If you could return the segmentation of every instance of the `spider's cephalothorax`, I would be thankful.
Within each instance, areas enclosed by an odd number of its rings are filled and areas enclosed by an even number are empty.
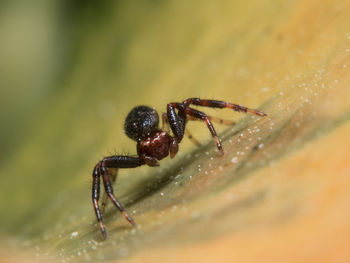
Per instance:
[[[113,193],[112,183],[116,180],[116,174],[110,174],[109,168],[134,168],[142,165],[155,166],[159,165],[158,161],[170,155],[172,159],[178,151],[178,146],[186,132],[195,143],[199,144],[185,129],[187,120],[201,120],[205,122],[217,145],[218,150],[223,154],[223,150],[221,142],[216,133],[211,121],[214,121],[226,124],[233,124],[233,122],[216,118],[209,116],[202,112],[190,107],[191,104],[199,106],[204,106],[216,108],[229,108],[241,112],[248,112],[260,116],[266,116],[266,114],[257,110],[247,108],[243,106],[222,101],[212,100],[204,100],[197,98],[190,98],[180,103],[169,103],[167,106],[167,113],[162,113],[162,129],[159,128],[159,118],[158,113],[154,109],[147,106],[138,106],[132,109],[126,118],[124,128],[127,136],[137,142],[137,151],[138,157],[117,155],[106,157],[97,163],[93,171],[92,199],[95,212],[103,238],[107,237],[106,231],[103,222],[102,213],[99,205],[100,187],[100,178],[102,178],[105,191],[105,195],[102,204],[102,212],[106,203],[107,196],[121,212],[126,219],[133,225],[135,225],[134,221],[126,212]],[[170,126],[171,133],[170,135],[168,126]]]

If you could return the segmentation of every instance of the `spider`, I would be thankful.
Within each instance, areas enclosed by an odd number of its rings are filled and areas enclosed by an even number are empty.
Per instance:
[[[115,168],[133,168],[144,165],[153,166],[159,166],[158,161],[163,159],[169,155],[172,159],[178,153],[178,145],[184,137],[186,124],[187,120],[201,120],[205,122],[211,134],[215,140],[218,149],[221,154],[224,153],[222,145],[212,124],[211,120],[215,121],[222,120],[209,116],[202,112],[190,107],[190,105],[204,106],[215,108],[229,108],[239,112],[251,113],[263,117],[267,115],[263,112],[227,102],[215,100],[208,100],[197,98],[190,98],[179,103],[175,102],[167,104],[167,113],[162,113],[162,129],[159,128],[159,117],[156,110],[147,106],[137,106],[130,111],[126,118],[124,126],[125,132],[128,137],[137,142],[137,153],[138,157],[121,155],[115,155],[106,157],[96,164],[93,170],[92,199],[94,209],[103,238],[107,239],[107,233],[103,221],[102,214],[107,201],[107,196],[119,210],[128,222],[135,226],[135,222],[127,213],[122,205],[117,199],[114,194],[112,184],[116,178],[116,174],[112,174],[110,169]],[[99,205],[100,189],[100,178],[102,178],[105,191],[105,195],[100,209]],[[172,134],[170,134],[168,125],[170,126]]]

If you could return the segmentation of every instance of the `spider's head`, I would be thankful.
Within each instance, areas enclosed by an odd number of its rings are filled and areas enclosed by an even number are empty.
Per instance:
[[[128,137],[136,141],[140,141],[145,139],[151,136],[152,132],[158,130],[159,120],[158,114],[156,110],[150,107],[146,106],[138,106],[133,108],[128,115],[125,120],[124,127],[125,132]]]

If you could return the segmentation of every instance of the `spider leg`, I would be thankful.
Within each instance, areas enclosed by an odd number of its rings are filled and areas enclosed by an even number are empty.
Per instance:
[[[101,173],[100,168],[101,166],[99,162],[95,167],[93,171],[93,175],[92,194],[92,198],[94,210],[99,224],[100,229],[104,239],[106,239],[107,236],[105,228],[103,222],[103,218],[101,212],[99,208],[99,202],[98,204],[100,192],[100,177]]]
[[[106,193],[105,191],[102,197],[101,209],[101,213],[104,214],[105,209],[108,202],[108,197]],[[110,174],[110,176],[112,184],[116,181],[116,177],[117,177],[118,170],[117,170]]]
[[[189,107],[186,107],[184,110],[187,115],[194,117],[198,119],[204,120],[206,122],[207,126],[216,142],[218,148],[221,154],[224,154],[222,146],[221,141],[217,135],[217,134],[209,118],[206,114],[202,112]]]
[[[103,196],[102,197],[101,208],[100,208],[102,215],[104,214],[105,208],[108,202],[108,197],[106,193],[104,192]]]
[[[212,120],[210,121],[225,125],[229,125],[229,126],[237,124],[233,121],[224,119],[212,116],[208,116],[209,120]]]
[[[185,129],[186,119],[186,115],[182,115],[178,116],[175,112],[173,107],[172,109],[170,105],[171,111],[170,115],[171,114],[175,114],[173,115],[176,119],[176,115],[179,119],[182,126],[183,124],[183,126],[180,130],[180,131],[177,137],[174,132],[173,130],[175,137],[171,137],[170,149],[170,157],[173,158],[174,158],[178,151],[178,144],[181,140],[183,136],[184,132],[182,129]],[[162,130],[167,132],[168,134],[169,132],[169,128],[168,124],[169,124],[168,118],[168,114],[167,113],[163,113],[162,116]],[[175,124],[172,120],[172,125],[178,126]],[[174,129],[176,129],[175,126]],[[182,133],[182,137],[181,135]]]
[[[110,199],[119,210],[128,222],[129,222],[134,226],[136,225],[134,221],[127,213],[122,205],[115,196],[113,192],[113,189],[109,174],[108,175],[108,170],[102,166],[101,170],[102,172],[102,179],[104,184],[105,190],[107,194]]]
[[[268,115],[264,113],[255,109],[251,109],[237,104],[234,104],[227,102],[215,100],[208,100],[197,98],[190,98],[185,100],[184,99],[183,103],[185,106],[189,106],[190,104],[215,108],[229,108],[239,112],[246,112],[254,114],[263,117]]]
[[[191,133],[190,133],[188,129],[185,129],[185,133],[188,137],[195,145],[199,147],[200,146],[201,146],[200,142],[195,138],[193,137]]]
[[[208,117],[210,121],[225,125],[232,125],[236,124],[236,123],[230,120],[228,120],[212,116],[207,115],[207,117]],[[191,116],[187,116],[187,120],[189,120],[193,121],[200,120],[196,118]]]
[[[112,184],[110,180],[110,176],[108,172],[108,168],[132,168],[140,166],[146,164],[141,158],[128,156],[111,156],[105,158],[96,165],[93,171],[92,198],[93,205],[100,229],[104,239],[108,237],[103,223],[103,219],[101,211],[99,207],[100,183],[100,177],[101,175],[104,185],[105,191],[107,195],[128,221],[133,225],[135,224],[131,217],[127,214],[125,210],[114,195],[113,190]]]
[[[186,119],[186,114],[184,110],[184,106],[183,104],[175,103],[169,103],[167,106],[167,119],[171,129],[173,133],[177,143],[179,143],[182,139],[184,135],[185,131]],[[178,109],[178,113],[175,112],[175,109]]]
[[[226,125],[233,125],[236,123],[232,121],[219,118],[207,115],[207,116],[210,121]],[[185,133],[188,137],[195,145],[199,146],[201,145],[199,141],[195,138],[192,135],[187,128],[186,130],[185,128]],[[202,120],[197,118],[196,118],[192,116],[188,115],[186,120],[195,121]]]
[[[189,107],[188,106],[189,103],[169,103],[167,106],[167,117],[168,121],[178,143],[181,141],[185,132],[185,127],[188,114],[188,116],[203,120],[206,122],[207,126],[215,140],[218,148],[221,154],[224,154],[221,142],[217,135],[215,130],[208,116],[204,113]],[[179,110],[177,115],[175,109]]]

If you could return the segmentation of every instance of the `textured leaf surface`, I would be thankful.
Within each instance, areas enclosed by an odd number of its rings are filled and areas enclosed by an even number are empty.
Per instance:
[[[23,112],[22,119],[36,117],[30,123],[27,136],[8,138],[18,142],[15,150],[1,162],[1,221],[2,258],[13,262],[56,261],[195,262],[259,262],[263,259],[267,262],[346,262],[350,260],[349,244],[350,228],[349,192],[350,104],[350,5],[345,1],[255,1],[203,1],[198,5],[192,2],[165,1],[142,1],[89,9],[78,18],[82,22],[75,27],[80,34],[79,52],[72,61],[71,72],[65,72],[60,88],[46,96],[38,110]],[[159,168],[145,167],[121,171],[115,186],[117,195],[138,224],[138,228],[132,228],[110,204],[104,217],[109,239],[103,242],[97,228],[90,198],[91,171],[95,163],[106,154],[135,154],[135,146],[123,133],[123,119],[132,107],[139,104],[153,105],[162,113],[167,102],[183,100],[188,97],[217,98],[260,109],[269,115],[265,118],[218,110],[205,110],[210,114],[238,121],[234,127],[216,125],[224,144],[225,156],[220,156],[203,123],[189,123],[188,128],[203,144],[197,149],[186,138],[180,146],[180,154],[173,160],[163,160]],[[93,23],[89,22],[92,14],[96,15]],[[19,119],[19,126],[29,123]]]

